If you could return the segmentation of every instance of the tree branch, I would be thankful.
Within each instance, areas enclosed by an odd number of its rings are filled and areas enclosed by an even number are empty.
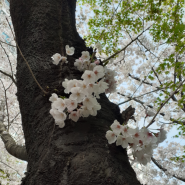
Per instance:
[[[25,146],[21,146],[16,144],[16,143],[12,137],[8,132],[6,132],[5,126],[0,120],[0,135],[2,139],[3,143],[4,142],[6,150],[8,151],[8,153],[17,158],[21,160],[27,161],[27,154]]]
[[[134,79],[138,81],[142,81],[143,83],[154,87],[152,83],[150,83],[140,79],[140,78],[134,76],[129,73],[128,76],[129,76]],[[173,101],[177,101],[176,97],[174,95],[171,97]],[[163,91],[165,94],[165,90],[164,92],[163,88],[157,87],[154,88],[156,88]],[[185,111],[185,109],[181,109],[184,111]]]
[[[146,128],[147,128],[152,124],[153,124],[154,121],[156,117],[160,111],[163,107],[170,99],[178,90],[183,84],[185,81],[184,79],[179,85],[175,91],[168,97],[164,103],[161,103],[161,105],[157,112],[150,122],[147,126]]]
[[[168,171],[167,170],[167,169],[164,168],[158,163],[157,162],[152,156],[151,158],[152,160],[155,165],[164,172]],[[172,175],[173,177],[184,182],[185,182],[185,178],[182,178],[175,175]]]
[[[7,132],[6,131],[5,125],[3,123],[4,118],[4,114],[3,113],[1,117],[0,115],[0,134],[1,138],[5,145],[5,147],[8,152],[8,153],[17,158],[21,160],[27,161],[27,154],[25,146],[23,146],[17,145],[15,141],[9,133]],[[4,107],[3,103],[1,103],[0,110],[0,111],[4,112]]]
[[[143,33],[149,29],[150,29],[150,27],[154,24],[150,25],[147,29],[143,31],[134,39],[123,48],[119,51],[115,53],[103,61],[101,62],[105,63],[106,62],[117,55],[121,52],[123,51],[130,45],[140,37]]]
[[[156,72],[152,66],[152,70],[157,78],[160,84],[162,85],[162,84]]]
[[[0,41],[0,44],[4,51],[8,59],[8,60],[10,67],[12,75],[12,78],[14,78],[13,75],[13,71],[11,62],[9,56],[6,51],[4,47],[2,45]],[[15,80],[14,79],[14,81],[15,81]]]
[[[138,103],[140,103],[143,107],[145,103],[142,101],[134,97],[126,97],[130,99],[118,104],[119,105],[126,103],[132,100],[133,100]],[[167,124],[171,124],[176,123],[177,124],[181,124],[185,125],[185,121],[179,121],[175,120],[172,118],[170,118],[170,121],[173,121],[170,123],[164,123]],[[154,107],[151,105],[145,105],[148,107],[152,109]],[[118,92],[117,94],[122,95],[120,96],[125,96],[125,95]],[[164,113],[160,113],[161,116],[165,116],[165,114]]]

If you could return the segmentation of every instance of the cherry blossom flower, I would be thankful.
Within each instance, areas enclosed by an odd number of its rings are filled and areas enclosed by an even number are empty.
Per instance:
[[[88,90],[87,92],[88,85],[89,84],[84,81],[82,81],[81,86],[82,90],[85,95],[88,95]],[[92,94],[92,93],[91,92],[91,94]]]
[[[83,64],[83,66],[85,70],[89,69],[90,63],[90,61],[84,61]]]
[[[145,127],[144,126],[141,130],[141,131],[144,135],[143,136],[144,143],[151,143],[149,142],[156,143],[157,142],[157,138]]]
[[[63,100],[65,101],[66,106],[69,111],[72,111],[77,108],[77,101],[75,100],[67,99]]]
[[[59,98],[57,100],[52,103],[52,107],[53,109],[57,109],[59,111],[63,111],[66,107],[65,101],[63,99]]]
[[[84,61],[89,61],[90,59],[90,55],[88,51],[83,51],[82,54],[81,59]]]
[[[93,71],[96,77],[96,80],[98,80],[98,79],[103,77],[105,75],[103,66],[98,65],[94,67]]]
[[[83,71],[84,70],[83,61],[79,59],[76,59],[74,65],[75,66],[76,66],[79,71]]]
[[[80,87],[73,87],[71,90],[72,93],[69,98],[72,100],[75,100],[79,103],[82,101],[85,96],[85,95],[82,91]]]
[[[106,132],[106,136],[105,136],[107,139],[109,144],[111,144],[115,142],[117,138],[117,137],[115,133],[109,130],[109,131]]]
[[[62,128],[66,125],[65,124],[64,120],[57,120],[55,121],[56,125],[57,125],[61,128]]]
[[[75,111],[72,111],[69,115],[69,119],[71,119],[75,122],[77,122],[79,118],[79,112]]]
[[[58,53],[54,54],[51,58],[53,59],[52,63],[53,61],[53,64],[58,65],[61,60],[62,60],[62,56]]]
[[[138,140],[138,141],[143,139],[144,134],[140,132],[138,128],[135,129],[135,134],[131,136],[135,139]]]
[[[53,117],[55,120],[55,122],[59,124],[59,123],[63,123],[66,118],[66,114],[63,112],[61,112],[55,109],[51,109],[50,112],[50,113]]]
[[[81,78],[83,79],[88,83],[94,83],[96,81],[96,77],[94,73],[94,72],[87,70],[86,70],[82,76]]]
[[[98,52],[101,52],[102,51],[102,47],[100,43],[98,41],[95,45],[95,46],[98,50]]]
[[[80,114],[82,117],[88,117],[92,112],[92,110],[89,110],[86,106],[82,106],[80,110],[79,108]]]
[[[108,90],[108,85],[105,81],[104,83],[104,79],[101,79],[98,83],[98,89],[97,90],[99,94],[104,93],[107,88]],[[95,91],[95,93],[96,93],[96,92]]]
[[[96,65],[95,63],[91,63],[89,66],[89,70],[91,70],[92,71]]]
[[[58,99],[58,95],[54,93],[52,93],[52,95],[49,99],[49,101],[53,102],[57,100]]]
[[[67,88],[67,83],[70,81],[68,79],[64,79],[66,80],[62,82],[62,86],[65,88]],[[63,91],[66,93],[68,92]]]
[[[125,124],[122,128],[122,132],[121,130],[123,136],[126,137],[128,137],[132,135],[133,134],[128,131],[130,131],[128,126],[126,125]]]
[[[120,134],[117,138],[116,145],[117,146],[121,145],[123,148],[127,148],[128,144],[128,140],[124,137],[121,135]]]
[[[68,63],[67,59],[68,58],[63,56],[61,57],[62,63]]]
[[[122,129],[123,126],[121,125],[120,124],[116,119],[111,126],[112,131],[117,135],[119,135],[121,133]]]
[[[87,89],[88,94],[91,95],[94,91],[97,85],[93,83],[88,83],[90,84],[86,83],[88,84]]]
[[[144,165],[145,165],[149,162],[151,161],[151,156],[142,151],[138,151],[134,153],[134,155],[137,159],[138,162]]]
[[[98,115],[97,114],[97,111],[101,109],[101,105],[99,104],[97,104],[93,106],[91,111],[91,115],[94,116]]]
[[[76,87],[80,87],[81,85],[81,81],[79,80],[74,79],[72,80],[67,81],[67,83],[65,85],[65,93],[70,93],[72,88]]]
[[[83,100],[83,105],[87,107],[88,110],[92,110],[93,106],[98,103],[95,97],[94,99],[92,96],[87,96],[89,97],[85,97]]]
[[[73,47],[69,47],[69,45],[65,45],[67,46],[65,47],[67,55],[73,55],[74,53],[75,48]]]

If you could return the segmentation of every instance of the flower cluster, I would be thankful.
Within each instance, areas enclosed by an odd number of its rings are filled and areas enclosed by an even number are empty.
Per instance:
[[[93,61],[95,62],[91,62],[90,57],[90,55],[88,51],[83,51],[82,54],[82,56],[78,59],[75,60],[74,66],[76,66],[79,71],[83,71],[88,70],[92,71],[96,66],[100,66],[100,61],[98,60]],[[108,84],[108,88],[106,89],[105,93],[112,93],[116,91],[116,83],[115,76],[118,74],[114,71],[109,69],[106,68],[108,67],[104,67],[105,78],[105,82]]]
[[[165,130],[161,128],[159,133],[153,133],[149,131],[146,127],[140,128],[142,129],[136,128],[134,129],[126,125],[120,125],[120,124],[116,119],[111,126],[111,130],[107,131],[106,136],[107,139],[109,144],[111,144],[115,142],[117,146],[121,145],[124,148],[130,147],[131,151],[131,153],[134,157],[134,161],[136,161],[144,165],[145,165],[150,161],[153,154],[153,149],[156,148],[159,143],[163,142],[166,138],[166,132]]]
[[[59,98],[57,94],[53,93],[49,100],[52,102],[50,113],[53,117],[55,119],[55,123],[62,129],[65,125],[65,121],[67,117],[73,121],[77,122],[80,117],[87,117],[90,115],[95,116],[97,115],[97,111],[101,109],[101,105],[98,103],[97,98],[100,98],[99,94],[103,93],[109,88],[108,83],[104,82],[105,78],[105,70],[103,66],[99,65],[98,61],[91,63],[90,60],[90,55],[88,51],[83,51],[80,59],[76,60],[75,65],[81,72],[83,68],[84,74],[80,77],[84,80],[75,80],[77,79],[70,80],[66,79],[61,85],[65,88],[64,92],[67,94],[70,94],[69,98],[63,98],[65,99]],[[60,54],[55,54],[52,58],[54,62],[53,63],[57,65],[62,60]],[[72,47],[66,46],[66,54],[70,55],[74,54],[74,48]],[[108,74],[112,72],[110,72],[106,74]]]
[[[79,71],[92,70],[93,70],[93,69],[97,64],[98,66],[100,62],[101,61],[97,60],[93,62],[90,61],[90,53],[87,51],[83,51],[82,54],[82,56],[78,59],[75,60],[74,66],[76,66]]]

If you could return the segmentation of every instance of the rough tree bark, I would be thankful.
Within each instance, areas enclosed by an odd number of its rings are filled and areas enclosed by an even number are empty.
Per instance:
[[[105,95],[101,95],[100,101],[102,108],[96,117],[91,116],[85,119],[81,119],[76,123],[67,120],[65,128],[61,129],[54,124],[54,120],[49,113],[52,104],[48,101],[49,96],[43,94],[36,84],[29,71],[20,53],[18,51],[17,62],[17,86],[18,90],[17,95],[20,107],[27,151],[29,168],[26,177],[22,180],[22,185],[95,185],[99,184],[106,185],[135,185],[140,184],[136,178],[136,175],[129,163],[126,151],[121,148],[114,145],[108,145],[105,134],[115,119],[122,121],[119,108],[114,104],[109,101]],[[41,86],[50,93],[55,92],[60,95],[64,95],[62,84],[65,78],[70,79],[80,79],[82,74],[74,67],[74,63],[75,59],[81,56],[81,52],[87,49],[83,40],[77,33],[75,25],[75,16],[76,0],[10,0],[10,10],[17,42]],[[51,56],[56,53],[65,54],[65,45],[67,45],[75,47],[75,53],[72,57],[68,57],[69,64],[64,64],[62,69],[52,64],[51,60]]]

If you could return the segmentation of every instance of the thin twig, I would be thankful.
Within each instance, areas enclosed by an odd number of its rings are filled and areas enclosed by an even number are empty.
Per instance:
[[[118,104],[118,106],[128,102],[132,100],[136,100],[134,99],[139,98],[146,95],[157,91],[161,90],[163,89],[158,89],[151,91],[136,97],[131,98],[130,96],[130,100],[127,100]],[[117,94],[124,96],[126,95],[121,94],[118,92]],[[139,101],[138,99],[137,101]],[[128,96],[128,98],[129,98],[129,97]]]
[[[9,77],[13,82],[17,87],[17,85],[15,79],[10,75],[6,73],[1,70],[0,71],[1,73]]]
[[[112,21],[113,18],[120,4],[123,0],[120,0],[120,1],[112,16],[110,20]],[[104,29],[98,38],[97,41],[98,42],[105,31]],[[107,24],[105,27],[107,28]]]
[[[151,25],[152,27],[153,25],[154,24],[150,25],[147,29],[143,31],[134,39],[123,48],[109,57],[102,62],[104,63],[111,59],[112,58],[113,58],[117,55],[123,51],[129,46],[136,40],[146,31],[149,29],[150,29]]]
[[[0,44],[4,51],[8,59],[8,60],[10,67],[12,75],[12,79],[13,78],[13,74],[14,76],[12,67],[9,56],[6,51],[4,47],[2,45],[0,41]],[[15,80],[14,79],[14,81],[15,81]]]
[[[129,76],[134,79],[138,81],[141,81],[142,83],[140,85],[143,83],[151,86],[154,87],[152,83],[146,82],[146,80],[145,82],[146,78],[143,80],[142,80],[139,78],[134,76],[129,73],[128,76]],[[177,102],[177,100],[174,94],[172,97],[171,97],[173,101]],[[166,92],[162,89],[164,88],[159,87],[155,87],[156,88],[163,91],[165,94]]]
[[[1,40],[0,41],[1,43],[6,44],[12,47],[17,47],[13,45],[12,45]]]
[[[144,101],[143,103],[142,101],[137,99],[133,97],[126,97],[130,99],[126,101],[118,104],[118,106],[130,101],[133,100],[139,103],[146,109],[144,105]],[[125,95],[118,92],[117,94],[122,95],[120,96],[125,96]],[[148,105],[149,107],[151,106],[149,105]]]
[[[183,84],[185,81],[184,79],[179,85],[177,88],[169,97],[164,103],[161,103],[161,105],[158,110],[157,112],[150,122],[147,126],[147,128],[153,123],[156,117],[160,111],[163,107],[170,99],[178,90]]]
[[[5,97],[6,107],[8,120],[8,129],[7,129],[9,133],[10,120],[9,122],[9,112],[8,107],[7,96],[5,87],[3,81],[0,79],[1,82],[5,93]]]
[[[139,38],[137,39],[140,43],[146,50],[145,52],[149,51],[151,54],[157,58],[161,58],[157,56],[153,53],[153,52],[144,45]]]
[[[163,90],[163,88],[159,89],[156,89],[152,91],[145,93],[134,98],[139,98],[148,94],[158,91]]]
[[[96,53],[96,47],[91,57],[90,62],[91,63],[92,62],[94,57]]]
[[[175,65],[174,70],[174,85],[176,83],[176,79],[177,75],[176,70],[176,64]],[[177,62],[177,55],[176,58],[175,64],[176,63],[178,63]]]
[[[10,121],[10,123],[14,123],[12,122],[17,118],[20,113],[20,112]]]
[[[143,101],[139,100],[135,97],[136,98],[127,97],[130,99],[128,100],[127,100],[124,102],[117,104],[120,105],[126,103],[132,100],[133,100],[138,103],[139,103],[146,109],[144,105],[145,103]],[[178,121],[172,118],[170,118],[170,121],[173,121],[170,123],[164,123],[167,124],[174,124],[174,123],[182,125],[182,124],[185,125],[185,121]],[[145,105],[148,107],[152,109],[155,108],[151,105]],[[127,96],[118,92],[117,94],[121,95],[122,96]],[[160,113],[161,116],[165,116],[165,114],[164,113]]]
[[[7,19],[6,17],[6,19],[11,30],[13,36],[16,43],[16,45],[22,57],[26,63],[27,66],[33,78],[41,90],[44,94],[48,94],[49,93],[45,91],[38,82],[33,73],[32,70],[29,65],[22,52],[19,46],[18,47],[18,43],[17,43],[12,29]]]
[[[160,84],[162,85],[162,84],[156,72],[152,66],[152,70],[157,78]]]
[[[17,174],[21,176],[22,177],[17,170],[16,170],[7,164],[1,161],[0,160],[1,163],[12,169],[17,172]]]

